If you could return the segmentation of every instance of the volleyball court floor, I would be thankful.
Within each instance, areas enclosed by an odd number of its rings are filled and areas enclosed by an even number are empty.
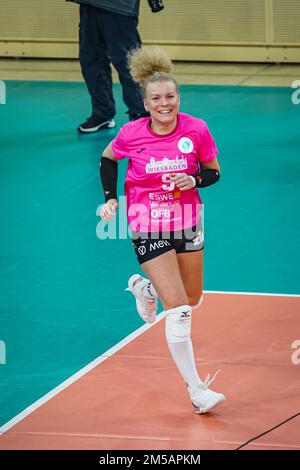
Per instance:
[[[193,314],[192,336],[198,368],[202,378],[221,369],[212,387],[226,395],[226,401],[206,415],[195,415],[184,385],[170,357],[165,340],[163,313],[152,327],[144,325],[136,313],[133,298],[124,291],[129,275],[140,271],[128,239],[98,240],[96,209],[102,199],[98,176],[98,165],[101,151],[114,136],[113,129],[89,136],[77,136],[74,126],[89,106],[83,84],[7,81],[7,104],[1,107],[1,198],[4,203],[1,208],[1,396],[0,449],[300,449],[300,356],[299,227],[298,208],[300,202],[298,109],[291,101],[291,90],[287,88],[207,86],[182,86],[182,111],[203,117],[208,122],[219,148],[222,179],[218,185],[202,192],[205,205],[205,293],[203,307]],[[119,86],[114,85],[119,108],[118,125],[125,123]],[[125,165],[120,165],[120,180],[125,177]]]

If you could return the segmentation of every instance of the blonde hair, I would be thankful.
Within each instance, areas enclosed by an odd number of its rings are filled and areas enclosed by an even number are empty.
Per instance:
[[[154,47],[145,49],[143,48],[135,49],[128,54],[128,65],[132,79],[140,85],[142,96],[145,97],[146,89],[148,84],[158,81],[171,81],[175,84],[177,93],[178,93],[178,85],[171,72],[173,65],[171,60],[165,51],[156,46]]]

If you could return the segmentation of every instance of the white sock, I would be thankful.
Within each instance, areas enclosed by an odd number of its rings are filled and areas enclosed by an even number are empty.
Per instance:
[[[172,343],[168,343],[169,349],[176,365],[185,382],[188,386],[190,392],[192,395],[201,383],[201,380],[197,372],[195,360],[191,338],[190,340],[180,342]]]

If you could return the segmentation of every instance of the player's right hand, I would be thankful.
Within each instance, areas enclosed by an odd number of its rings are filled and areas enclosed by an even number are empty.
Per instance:
[[[101,207],[100,212],[100,216],[103,220],[107,221],[113,219],[116,214],[116,211],[118,207],[118,203],[116,199],[110,199]]]

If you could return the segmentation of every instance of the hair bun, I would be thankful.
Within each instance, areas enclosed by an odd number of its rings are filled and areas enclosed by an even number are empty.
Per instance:
[[[128,64],[130,71],[132,77],[134,81],[142,85],[145,80],[156,72],[161,73],[170,73],[173,67],[172,62],[165,51],[161,49],[157,46],[149,48],[139,48],[130,52],[128,56]]]

